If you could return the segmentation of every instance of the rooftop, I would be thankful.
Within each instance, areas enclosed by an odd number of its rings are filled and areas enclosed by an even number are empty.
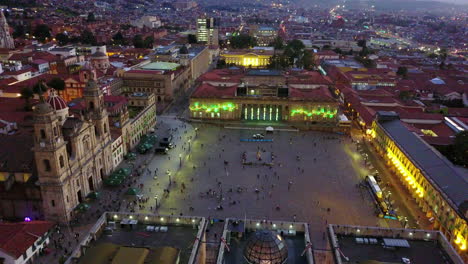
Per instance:
[[[157,61],[159,62],[153,62],[145,65],[141,67],[141,69],[146,70],[176,70],[180,65],[180,64],[168,62],[163,62]]]
[[[0,249],[6,252],[10,255],[15,257],[16,259],[26,252],[26,250],[34,244],[34,242],[38,240],[38,238],[42,237],[55,225],[51,222],[45,221],[31,221],[33,222],[10,223],[0,223]]]
[[[329,225],[328,229],[331,240],[332,247],[339,249],[334,252],[336,258],[342,261],[339,263],[403,263],[404,258],[409,260],[409,263],[448,263],[462,264],[463,261],[441,232],[430,230],[373,227],[340,225]]]
[[[457,208],[468,198],[468,181],[454,169],[452,164],[440,155],[431,147],[413,133],[406,128],[401,120],[395,119],[396,120],[384,121],[383,120],[379,122],[382,127],[395,142],[417,165],[424,173],[428,177],[436,184],[440,191],[444,192],[450,199],[454,203]]]

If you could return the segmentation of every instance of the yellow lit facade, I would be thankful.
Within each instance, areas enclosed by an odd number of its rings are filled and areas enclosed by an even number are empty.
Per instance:
[[[370,137],[374,146],[379,153],[385,160],[387,164],[408,190],[428,219],[433,220],[433,228],[442,232],[466,261],[468,257],[466,250],[468,237],[468,227],[464,216],[442,192],[434,184],[411,158],[395,142],[385,131],[377,121],[373,121],[372,130],[367,133]]]
[[[227,53],[221,54],[221,57],[225,60],[227,64],[234,64],[238,66],[251,67],[255,68],[258,67],[265,67],[269,64],[271,56],[273,55],[268,53],[260,54],[249,52],[243,53],[239,53],[235,52],[237,53]]]

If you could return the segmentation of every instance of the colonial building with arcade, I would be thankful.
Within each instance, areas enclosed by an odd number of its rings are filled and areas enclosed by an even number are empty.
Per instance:
[[[274,70],[245,70],[238,68],[229,69],[215,70],[202,75],[200,79],[201,82],[190,98],[190,115],[192,119],[211,120],[219,120],[285,122],[307,125],[318,129],[322,128],[326,130],[338,126],[338,104],[329,89],[332,84],[328,78],[317,72],[298,70],[285,72]]]

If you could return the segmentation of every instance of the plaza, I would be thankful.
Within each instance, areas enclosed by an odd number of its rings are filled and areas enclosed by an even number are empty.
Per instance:
[[[377,225],[379,219],[374,214],[373,199],[364,189],[356,187],[367,173],[354,152],[355,147],[349,138],[336,134],[313,132],[300,132],[290,129],[275,130],[273,134],[267,136],[274,142],[242,142],[240,141],[262,131],[247,129],[228,129],[217,126],[196,123],[192,124],[169,118],[161,118],[163,122],[158,129],[161,133],[174,126],[179,127],[173,134],[175,147],[168,154],[152,157],[148,165],[149,172],[140,177],[139,182],[144,183],[143,196],[153,199],[164,185],[170,191],[158,195],[158,213],[169,215],[195,215],[223,219],[228,217],[239,218],[267,219],[309,222],[311,231],[311,239],[316,247],[327,247],[324,235],[326,223],[347,224]],[[258,150],[270,152],[275,156],[274,166],[250,166],[242,164],[242,152],[254,152]],[[170,184],[168,175],[162,173],[169,170],[171,175]],[[156,181],[153,173],[158,168]],[[399,224],[390,220],[389,225]],[[150,204],[155,205],[157,201],[153,200]]]

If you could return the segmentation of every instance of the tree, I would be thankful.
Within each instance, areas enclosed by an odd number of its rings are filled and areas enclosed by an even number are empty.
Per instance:
[[[270,45],[271,46],[273,46],[275,50],[282,50],[284,47],[284,43],[283,39],[279,36],[278,35]]]
[[[314,70],[317,65],[316,66],[315,54],[309,51],[305,51],[302,58],[302,65],[304,69],[310,70]]]
[[[179,50],[179,53],[182,54],[188,54],[189,52],[186,46],[182,46]]]
[[[35,84],[32,89],[32,91],[36,94],[38,94],[41,98],[43,94],[43,93],[47,91],[48,89],[47,85],[45,84],[44,80],[41,80]]]
[[[333,51],[338,54],[343,54],[343,51],[339,48],[335,48]]]
[[[65,88],[65,83],[61,78],[55,77],[57,78],[54,78],[47,83],[48,86],[54,89],[59,91],[63,91]]]
[[[70,40],[67,34],[63,33],[58,33],[55,37],[59,44],[60,45],[62,46],[67,44],[71,41]]]
[[[405,78],[407,77],[407,73],[408,71],[406,67],[402,66],[401,66],[399,67],[398,68],[398,69],[396,73],[398,73],[396,74]]]
[[[126,41],[121,32],[120,31],[114,35],[112,39],[113,39],[114,44],[119,45],[126,45]]]
[[[25,27],[21,24],[19,24],[15,26],[13,34],[13,38],[15,38],[24,37],[25,33]]]
[[[25,100],[25,104],[24,109],[27,111],[31,110],[30,98],[31,99],[32,99],[34,95],[34,93],[32,89],[28,87],[23,87],[20,92],[21,96],[20,97]]]
[[[81,43],[85,44],[96,45],[97,45],[97,42],[95,37],[93,33],[87,29],[82,32],[80,37],[81,39]]]
[[[455,138],[453,146],[453,159],[455,163],[465,166],[468,166],[468,131],[464,131],[459,133],[455,136]]]
[[[255,38],[246,34],[239,34],[241,35],[233,36],[230,39],[230,44],[232,48],[237,49],[245,49],[250,48],[254,46],[256,46],[257,43]]]
[[[144,40],[144,47],[147,48],[152,49],[153,47],[154,41],[154,37],[152,36],[147,36]]]
[[[187,40],[189,44],[195,44],[197,43],[197,39],[196,35],[192,34],[188,34],[187,36]]]
[[[91,13],[88,13],[87,20],[87,22],[92,22],[96,21],[96,20],[95,16],[93,12],[89,12]]]
[[[37,25],[34,31],[33,36],[39,40],[39,41],[44,42],[49,38],[51,37],[50,30],[50,28],[45,24],[41,24]]]
[[[366,40],[364,39],[360,40],[358,40],[357,43],[358,46],[363,48],[367,46]]]
[[[139,35],[135,35],[132,41],[133,44],[135,48],[144,48],[144,42],[142,36],[142,35],[137,34]]]
[[[370,53],[369,49],[365,46],[363,47],[362,48],[360,52],[359,51],[359,56],[364,57],[365,57],[370,54]]]
[[[225,60],[223,59],[219,59],[217,62],[216,68],[219,69],[226,68],[227,65]]]

